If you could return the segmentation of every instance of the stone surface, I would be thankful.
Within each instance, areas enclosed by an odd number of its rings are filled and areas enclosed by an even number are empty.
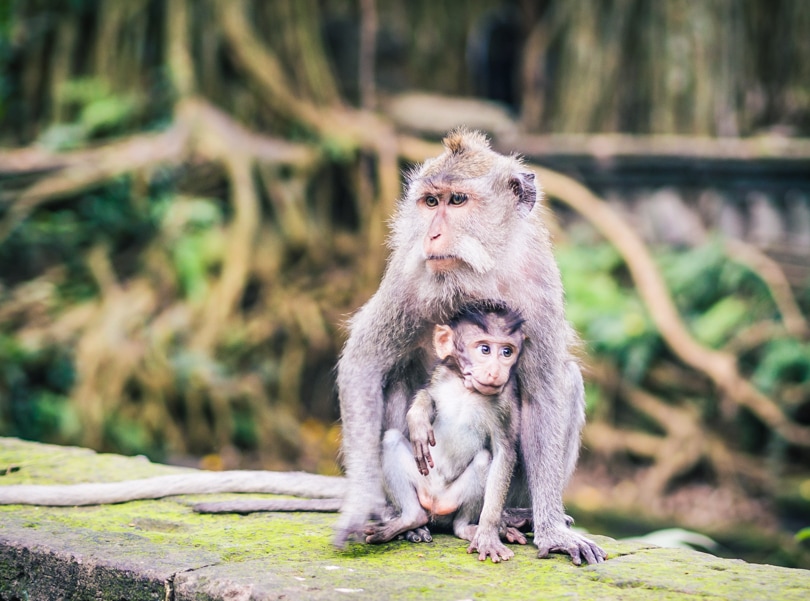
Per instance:
[[[329,544],[335,515],[311,514],[197,515],[189,506],[203,497],[185,496],[107,506],[50,508],[17,505],[0,507],[0,600],[157,600],[378,599],[527,599],[548,598],[617,600],[652,599],[696,599],[797,600],[810,598],[810,571],[749,564],[685,550],[666,549],[596,537],[609,553],[609,561],[596,566],[575,567],[563,556],[537,561],[532,546],[518,547],[514,559],[501,564],[483,563],[465,552],[465,543],[448,535],[438,535],[433,544],[415,545],[401,541],[379,546],[353,545],[341,553]],[[181,469],[152,464],[145,460],[0,438],[0,479],[0,485],[108,481],[168,474]],[[216,499],[236,498],[232,495],[215,495]]]

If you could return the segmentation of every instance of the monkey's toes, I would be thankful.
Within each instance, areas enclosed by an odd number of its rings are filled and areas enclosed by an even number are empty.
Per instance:
[[[420,527],[412,530],[407,531],[404,535],[405,539],[413,543],[432,542],[432,536],[428,528],[424,527]]]
[[[371,544],[378,544],[390,541],[397,533],[392,534],[384,528],[370,527],[365,530],[366,537],[365,538],[365,542]]]

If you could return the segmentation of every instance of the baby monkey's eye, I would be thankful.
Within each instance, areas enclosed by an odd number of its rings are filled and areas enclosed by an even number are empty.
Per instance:
[[[464,204],[467,200],[467,195],[462,193],[452,193],[449,200],[449,204],[458,206]]]
[[[439,205],[439,201],[437,197],[433,195],[429,195],[425,197],[424,201],[426,206],[430,208],[434,208]]]
[[[514,350],[510,347],[504,347],[501,352],[502,356],[506,358],[511,358],[514,352]]]
[[[480,344],[478,348],[482,355],[489,355],[491,351],[490,345],[486,344]]]

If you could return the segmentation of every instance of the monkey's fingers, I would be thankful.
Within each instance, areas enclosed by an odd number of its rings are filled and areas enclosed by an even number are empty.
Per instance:
[[[506,539],[510,543],[515,544],[515,543],[523,545],[527,544],[527,538],[521,531],[516,528],[510,527],[506,527],[502,537]]]
[[[493,544],[477,544],[474,542],[470,544],[467,550],[468,553],[473,553],[478,550],[478,561],[485,561],[489,556],[494,564],[503,561],[507,561],[514,556],[514,552],[513,552],[501,543]]]
[[[429,471],[428,466],[433,469],[434,465],[433,460],[428,447],[421,443],[413,443],[414,455],[419,471],[422,475],[428,475]]]
[[[432,429],[428,429],[428,441],[431,447],[432,446],[436,446],[436,443],[434,433]],[[431,466],[432,468],[432,464],[431,462]]]
[[[423,458],[415,457],[415,459],[419,473],[422,475],[428,475],[429,473],[428,467]]]

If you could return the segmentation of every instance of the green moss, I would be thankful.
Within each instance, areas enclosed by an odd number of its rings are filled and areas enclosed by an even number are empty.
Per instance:
[[[515,546],[515,558],[503,563],[480,562],[466,552],[466,543],[448,535],[437,535],[433,543],[416,545],[402,541],[381,545],[352,544],[340,552],[331,545],[333,514],[271,513],[246,515],[196,515],[190,507],[203,496],[187,496],[98,507],[58,508],[0,506],[1,521],[61,539],[66,533],[86,541],[90,553],[108,554],[125,553],[128,561],[155,562],[156,552],[169,567],[176,556],[178,578],[194,578],[196,587],[226,579],[251,583],[258,598],[261,591],[311,598],[334,598],[336,591],[349,591],[360,598],[433,599],[514,599],[557,598],[645,600],[650,599],[805,599],[810,591],[810,572],[746,564],[694,552],[653,548],[641,544],[599,539],[610,554],[607,563],[577,568],[564,556],[538,561],[534,546]],[[0,485],[25,482],[108,480],[164,474],[174,469],[140,460],[0,439],[0,465],[19,462],[25,469],[0,478]],[[229,499],[237,495],[215,495],[216,499]]]

